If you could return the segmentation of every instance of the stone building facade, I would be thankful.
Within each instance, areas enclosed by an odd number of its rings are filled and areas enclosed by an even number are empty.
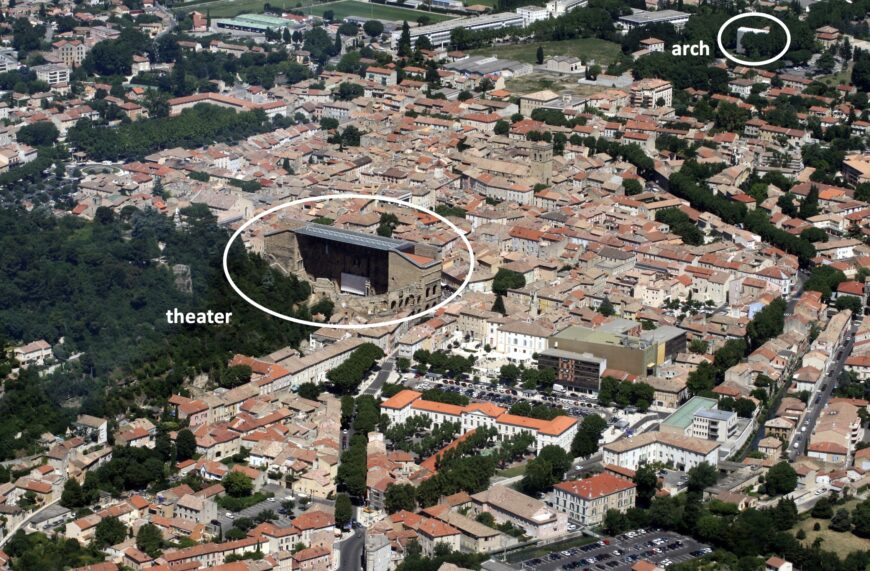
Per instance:
[[[441,299],[441,267],[440,252],[437,247],[317,224],[300,222],[290,223],[265,234],[265,253],[268,260],[285,272],[310,282],[316,296],[324,295],[351,311],[370,316],[389,316],[400,312],[417,313],[435,306]]]

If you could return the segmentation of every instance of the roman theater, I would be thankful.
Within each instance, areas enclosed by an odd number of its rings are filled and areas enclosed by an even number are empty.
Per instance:
[[[287,222],[265,233],[264,247],[267,260],[282,271],[308,281],[312,286],[314,295],[325,295],[344,308],[368,316],[390,316],[400,312],[415,313],[434,307],[441,299],[441,269],[440,250],[434,246],[307,222]]]

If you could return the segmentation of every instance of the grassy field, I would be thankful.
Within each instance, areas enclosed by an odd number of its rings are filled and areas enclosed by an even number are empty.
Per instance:
[[[497,472],[496,476],[504,477],[505,478],[509,478],[525,474],[525,464],[521,464]]]
[[[853,551],[866,550],[868,546],[868,541],[857,536],[850,532],[839,533],[828,529],[830,520],[817,519],[812,517],[808,517],[801,521],[795,529],[803,529],[806,534],[805,544],[811,545],[817,537],[823,538],[822,549],[834,551],[843,556]],[[838,509],[845,508],[851,513],[860,501],[852,500],[843,505],[834,507],[835,513]],[[820,531],[813,531],[813,525],[818,522],[821,527]]]
[[[835,74],[826,76],[820,76],[818,79],[829,85],[833,85],[846,84],[850,83],[853,64],[851,61],[845,69]]]
[[[207,11],[214,18],[229,18],[245,13],[263,13],[266,2],[277,8],[288,10],[295,8],[302,8],[305,13],[320,16],[327,10],[332,10],[338,20],[350,16],[369,17],[375,19],[416,22],[421,16],[428,16],[433,23],[451,19],[454,17],[443,14],[351,0],[342,0],[322,3],[311,0],[219,0],[205,2],[193,2],[182,5],[180,9],[186,11],[194,10]]]
[[[333,10],[337,19],[341,19],[349,16],[368,17],[376,19],[414,22],[422,16],[427,16],[433,23],[453,19],[453,16],[438,13],[384,5],[361,2],[353,0],[341,0],[341,1],[322,4],[313,10],[315,15],[322,14],[322,11],[328,9]]]
[[[536,52],[539,45],[543,47],[545,57],[553,55],[575,56],[585,61],[593,59],[604,68],[615,61],[620,51],[620,46],[615,43],[595,38],[580,38],[580,39],[551,42],[543,42],[483,48],[471,51],[472,54],[481,55],[497,54],[499,58],[516,60],[531,63],[536,63]]]
[[[255,13],[259,14],[264,12],[264,5],[268,2],[273,6],[288,10],[297,6],[301,2],[285,0],[275,0],[271,2],[268,0],[224,0],[210,1],[198,1],[186,3],[177,7],[178,10],[188,12],[193,10],[197,10],[201,12],[207,12],[213,18],[230,18],[245,13]],[[312,4],[311,0],[305,0],[301,3],[305,6]]]

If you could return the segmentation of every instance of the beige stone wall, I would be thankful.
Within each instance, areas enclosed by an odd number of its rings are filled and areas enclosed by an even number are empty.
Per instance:
[[[296,237],[292,229],[288,227],[287,231],[270,234],[265,237],[264,242],[267,260],[287,274],[294,274],[310,283],[315,297],[325,295],[331,299],[344,303],[349,310],[360,314],[374,316],[388,316],[400,311],[409,311],[416,313],[437,305],[441,298],[441,266],[440,262],[428,268],[421,268],[394,251],[389,253],[387,267],[387,291],[378,295],[358,296],[341,294],[339,285],[326,278],[315,279],[305,271],[305,266]],[[421,244],[415,247],[415,254],[432,258],[438,257],[438,249],[432,246]]]

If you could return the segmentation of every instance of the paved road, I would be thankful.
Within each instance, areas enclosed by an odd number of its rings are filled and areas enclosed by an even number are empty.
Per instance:
[[[799,453],[804,453],[806,445],[819,416],[824,409],[835,387],[844,368],[845,361],[852,352],[854,341],[854,335],[858,328],[858,324],[853,321],[848,333],[849,339],[843,344],[835,355],[835,360],[830,370],[821,381],[826,387],[823,391],[813,394],[803,421],[796,431],[794,439],[790,444],[789,453],[789,458],[793,461]],[[803,427],[807,428],[801,433]],[[799,444],[796,448],[795,443]]]
[[[787,315],[793,314],[796,305],[804,291],[804,285],[809,276],[802,271],[798,272],[796,281],[797,281],[796,287],[793,291],[789,299],[785,313]],[[765,437],[765,422],[774,418],[777,414],[777,409],[772,407],[768,411],[767,416],[763,419],[758,419],[759,426],[749,446],[745,448],[744,454],[752,450],[756,450],[760,441]],[[800,362],[798,360],[788,372],[790,375]]]
[[[389,356],[383,363],[380,370],[372,382],[361,394],[366,395],[375,396],[379,390],[383,387],[384,383],[387,381],[395,366],[395,357]]]
[[[340,543],[340,564],[339,571],[362,571],[364,567],[363,562],[363,558],[365,542],[365,529],[355,529],[352,536]]]
[[[21,521],[19,524],[8,529],[6,535],[0,538],[0,547],[1,547],[20,530],[26,529],[32,520],[41,513],[61,501],[59,497],[58,499],[44,505],[27,516],[27,518]]]

